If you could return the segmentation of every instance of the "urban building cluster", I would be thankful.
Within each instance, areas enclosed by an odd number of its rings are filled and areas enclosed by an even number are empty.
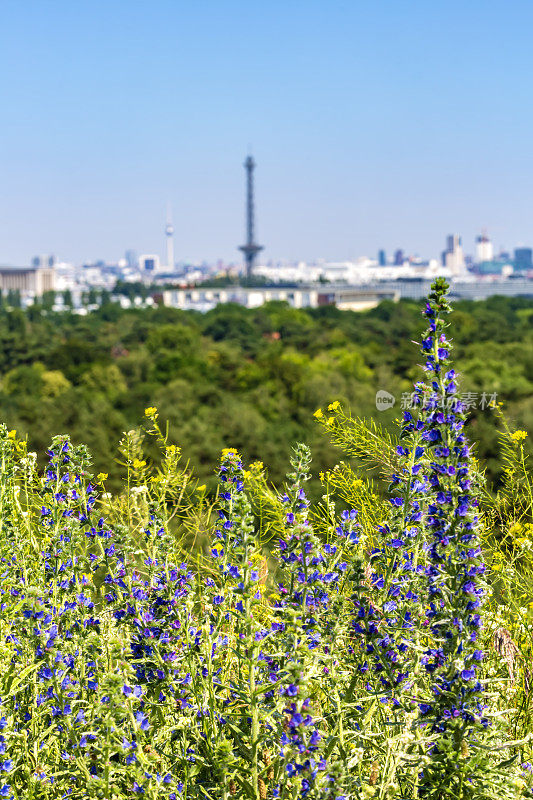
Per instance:
[[[161,302],[182,308],[192,308],[205,311],[219,303],[233,302],[252,307],[277,298],[297,307],[334,304],[341,308],[363,309],[389,298],[411,297],[417,299],[425,296],[430,283],[438,274],[447,277],[452,285],[452,296],[479,299],[495,294],[533,296],[533,248],[517,246],[512,253],[502,249],[497,253],[487,233],[483,232],[476,238],[474,254],[465,254],[460,236],[453,234],[446,237],[446,246],[439,258],[425,260],[397,249],[390,256],[381,248],[374,257],[362,257],[341,262],[324,261],[289,263],[257,260],[264,247],[255,240],[254,159],[249,155],[244,164],[246,175],[246,243],[238,248],[243,253],[243,261],[191,264],[176,260],[174,253],[174,227],[169,214],[164,229],[166,244],[164,260],[157,253],[139,254],[130,249],[115,263],[100,262],[77,265],[63,262],[50,255],[34,257],[30,266],[0,266],[0,288],[2,296],[15,297],[23,306],[46,294],[54,294],[53,307],[60,309],[66,305],[84,312],[104,294],[113,296],[118,285],[144,287],[138,294],[122,291],[115,296],[123,305]]]

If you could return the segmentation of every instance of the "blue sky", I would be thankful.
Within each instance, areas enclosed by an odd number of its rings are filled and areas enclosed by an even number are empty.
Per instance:
[[[440,252],[446,233],[461,233],[467,250],[472,250],[474,236],[485,226],[497,245],[533,244],[532,68],[533,4],[528,0],[251,0],[91,0],[2,0],[0,43],[0,263],[25,263],[36,253],[53,252],[65,260],[118,259],[127,247],[142,252],[164,252],[164,226],[167,202],[172,204],[176,235],[176,258],[238,259],[236,247],[244,239],[244,158],[250,144],[257,161],[257,230],[267,258],[342,259],[398,247],[427,256]]]

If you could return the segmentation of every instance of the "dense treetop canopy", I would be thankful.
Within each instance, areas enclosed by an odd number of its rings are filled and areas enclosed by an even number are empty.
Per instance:
[[[161,418],[170,422],[172,441],[179,444],[202,480],[213,481],[212,468],[222,447],[236,446],[249,461],[259,457],[269,464],[273,481],[280,482],[292,443],[308,440],[313,450],[316,472],[335,463],[335,453],[317,428],[312,413],[337,399],[359,416],[376,418],[389,428],[411,388],[419,357],[412,340],[419,341],[423,325],[418,302],[384,302],[372,310],[356,314],[329,306],[299,311],[277,301],[251,311],[234,304],[221,305],[204,315],[163,307],[125,310],[109,302],[85,316],[34,306],[28,309],[0,310],[0,408],[7,425],[28,436],[30,447],[42,452],[57,431],[69,433],[74,441],[86,443],[94,455],[96,469],[109,473],[112,482],[119,481],[120,469],[113,457],[122,432],[140,425],[146,406],[158,406]],[[522,428],[533,432],[533,300],[495,297],[483,302],[458,302],[454,308],[453,353],[461,379],[461,390],[472,394],[470,435],[487,463],[491,480],[498,480],[498,454],[493,411],[482,407],[494,393],[508,416]],[[382,389],[396,396],[395,408],[385,411],[376,410],[375,394]]]

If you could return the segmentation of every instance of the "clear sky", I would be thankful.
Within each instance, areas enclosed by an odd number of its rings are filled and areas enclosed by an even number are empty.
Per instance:
[[[34,253],[54,253],[63,260],[118,259],[126,248],[164,254],[164,229],[167,201],[173,205],[176,259],[238,259],[236,246],[244,240],[244,158],[250,145],[256,158],[257,232],[268,259],[345,259],[400,247],[427,257],[440,252],[446,233],[461,233],[467,251],[472,251],[474,236],[485,227],[497,245],[533,244],[533,2],[525,0],[187,0],[2,0],[0,39],[0,263],[27,263]]]

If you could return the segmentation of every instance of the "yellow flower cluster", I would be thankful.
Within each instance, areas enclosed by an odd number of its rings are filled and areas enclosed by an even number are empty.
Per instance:
[[[139,470],[146,466],[146,461],[137,459],[134,459],[133,463],[133,467],[135,470]]]
[[[529,545],[531,540],[529,538],[525,537],[520,537],[515,540],[516,544],[520,545],[522,547]]]
[[[221,460],[225,459],[228,455],[233,455],[237,456],[238,454],[236,448],[224,448],[221,453]]]
[[[522,430],[518,430],[516,431],[510,435],[510,437],[513,442],[514,443],[518,443],[526,439],[528,435],[527,431]]]
[[[157,408],[155,407],[149,407],[145,409],[145,416],[149,418],[156,418],[157,416]]]
[[[522,539],[515,538],[515,542],[521,543],[525,541],[529,541],[533,536],[533,523],[527,523],[523,524],[519,522],[514,522],[510,527],[508,531],[509,535],[516,537],[520,534],[524,535]]]
[[[328,411],[333,412],[337,412],[340,408],[340,403],[337,399],[328,405]],[[313,415],[317,420],[322,420],[324,416],[322,409],[318,408]],[[333,423],[334,419],[331,415],[326,421],[325,419],[325,424],[330,425]]]

